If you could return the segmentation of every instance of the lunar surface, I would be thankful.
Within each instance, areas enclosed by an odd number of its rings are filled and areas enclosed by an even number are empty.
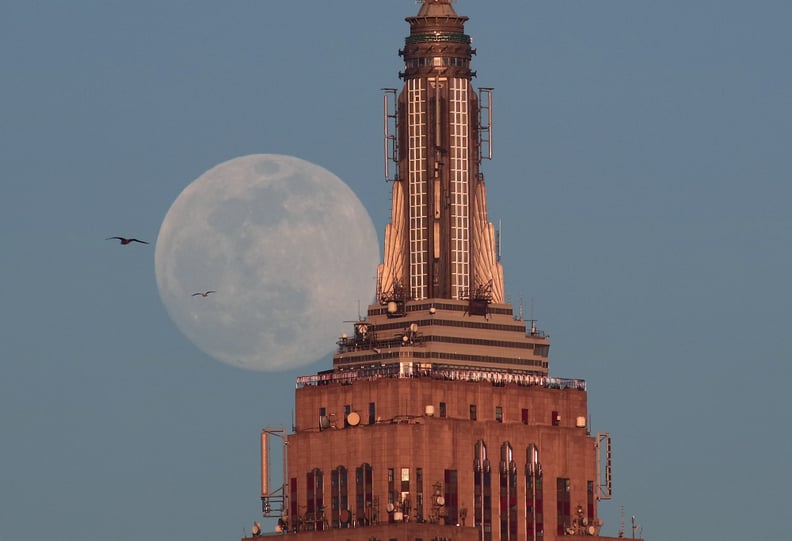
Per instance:
[[[186,187],[174,202],[163,221],[156,243],[155,266],[158,291],[172,321],[197,347],[215,359],[240,368],[263,371],[285,370],[309,364],[332,352],[340,335],[374,297],[376,268],[380,257],[377,237],[371,218],[352,190],[336,176],[321,167],[298,158],[284,155],[261,154],[238,157],[212,168]],[[211,295],[193,295],[212,290]]]

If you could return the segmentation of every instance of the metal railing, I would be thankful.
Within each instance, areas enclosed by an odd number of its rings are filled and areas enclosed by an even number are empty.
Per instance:
[[[333,371],[298,377],[296,381],[296,387],[326,385],[334,383],[349,384],[359,381],[383,378],[426,378],[440,380],[475,382],[488,382],[499,387],[510,384],[521,386],[535,386],[552,389],[567,389],[586,390],[586,381],[581,379],[560,378],[526,372],[499,370],[486,370],[472,367],[428,364],[408,362],[401,362]]]

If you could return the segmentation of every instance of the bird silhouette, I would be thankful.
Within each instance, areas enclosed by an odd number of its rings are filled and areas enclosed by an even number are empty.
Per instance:
[[[127,245],[133,242],[135,242],[145,244],[149,244],[148,242],[140,240],[136,238],[126,238],[118,236],[113,236],[115,237],[109,237],[105,240],[110,240],[115,239],[119,240],[121,245]]]
[[[206,297],[210,294],[215,292],[217,291],[211,290],[207,290],[209,291],[201,292],[197,292],[192,294],[192,296],[199,296]]]

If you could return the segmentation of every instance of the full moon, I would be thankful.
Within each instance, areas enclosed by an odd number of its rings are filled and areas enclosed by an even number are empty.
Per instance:
[[[264,371],[285,370],[309,364],[332,352],[342,331],[374,297],[376,268],[379,258],[379,246],[372,220],[359,199],[344,182],[324,168],[290,155],[258,154],[235,158],[212,168],[188,185],[174,201],[162,223],[156,243],[155,272],[160,296],[171,319],[195,346],[216,360],[245,369]]]

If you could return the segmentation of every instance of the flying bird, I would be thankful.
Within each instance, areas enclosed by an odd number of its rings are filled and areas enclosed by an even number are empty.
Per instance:
[[[118,236],[114,236],[116,237],[109,237],[105,240],[110,240],[115,239],[119,240],[121,245],[126,245],[131,243],[134,242],[145,244],[149,244],[148,242],[140,240],[136,238],[126,238]]]
[[[217,291],[211,290],[207,290],[209,291],[201,292],[197,292],[192,294],[192,296],[199,296],[206,297],[210,294],[215,292]]]

